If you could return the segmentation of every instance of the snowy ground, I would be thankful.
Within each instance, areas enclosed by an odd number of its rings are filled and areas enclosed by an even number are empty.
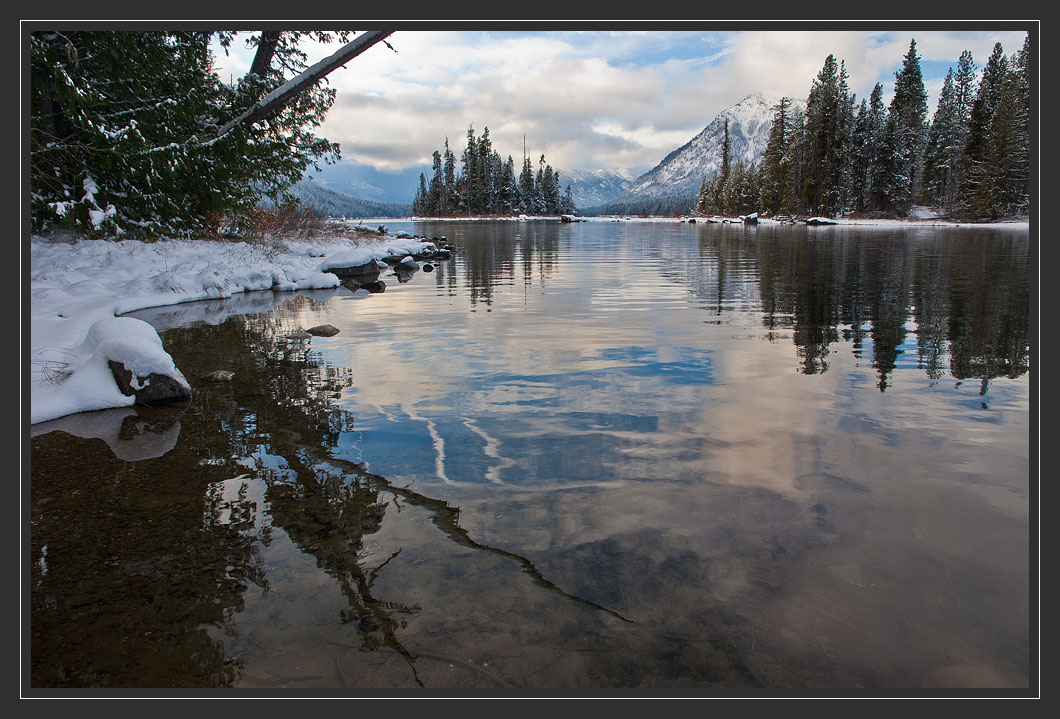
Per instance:
[[[170,240],[158,242],[83,240],[71,243],[32,237],[29,245],[30,275],[29,302],[30,422],[34,424],[81,411],[130,406],[135,398],[121,394],[109,373],[108,359],[123,361],[139,375],[178,372],[150,325],[137,319],[115,317],[133,310],[227,296],[247,291],[270,289],[285,291],[337,287],[339,278],[323,270],[339,258],[343,264],[359,265],[385,256],[417,252],[433,244],[406,238],[384,237],[354,242],[347,238],[292,242],[279,246],[235,242]]]

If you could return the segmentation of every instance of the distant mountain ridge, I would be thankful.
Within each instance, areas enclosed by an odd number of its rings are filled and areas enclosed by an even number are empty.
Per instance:
[[[292,186],[291,191],[294,196],[298,197],[303,207],[312,207],[331,217],[362,218],[366,217],[381,218],[408,217],[412,214],[411,204],[377,201],[354,197],[328,188],[314,179],[303,179]]]
[[[726,118],[729,122],[730,161],[759,162],[767,146],[775,107],[781,100],[780,94],[754,92],[732,107],[722,111],[699,133],[687,143],[671,152],[655,167],[634,180],[619,200],[669,197],[698,194],[703,178],[713,177],[721,168]],[[804,108],[804,102],[792,99],[792,107]]]
[[[582,170],[561,170],[559,172],[561,194],[565,193],[566,187],[570,185],[572,198],[576,206],[580,208],[605,203],[624,194],[636,177],[632,172],[624,169],[599,169],[590,171]]]

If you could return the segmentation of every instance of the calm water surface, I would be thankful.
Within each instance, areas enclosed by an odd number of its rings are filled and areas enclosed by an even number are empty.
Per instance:
[[[390,229],[446,237],[459,248],[454,260],[407,277],[385,274],[382,294],[344,288],[298,295],[266,293],[142,312],[197,390],[189,406],[89,413],[32,428],[31,675],[33,687],[466,688],[842,688],[1027,687],[1032,676],[1030,398],[1028,241],[1026,230],[747,227],[632,222],[565,224],[550,222],[389,223]],[[289,333],[326,322],[342,330],[332,338],[288,339]],[[236,373],[230,384],[197,380],[216,368]]]

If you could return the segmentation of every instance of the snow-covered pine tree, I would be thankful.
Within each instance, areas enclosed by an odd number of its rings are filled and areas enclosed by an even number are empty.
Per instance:
[[[442,216],[449,216],[454,213],[458,203],[455,183],[456,173],[456,162],[455,155],[449,147],[447,135],[444,144],[444,184],[443,201],[441,209]]]
[[[287,191],[310,165],[338,158],[338,146],[312,134],[334,101],[334,91],[318,84],[260,122],[241,125],[216,140],[218,130],[295,72],[305,69],[305,55],[297,47],[304,35],[322,41],[345,39],[346,33],[271,32],[254,65],[256,71],[232,87],[222,83],[214,72],[210,44],[215,33],[195,31],[82,31],[35,31],[30,38],[31,94],[31,218],[34,232],[60,225],[90,232],[191,236],[217,229],[220,219],[235,220],[254,211],[264,196],[276,202],[293,200]],[[233,33],[216,33],[224,47],[232,43]]]
[[[950,195],[956,169],[951,162],[953,158],[951,154],[953,146],[961,147],[960,139],[963,134],[963,126],[959,119],[954,82],[954,74],[951,68],[946,75],[929,131],[924,156],[924,172],[921,195],[922,202],[938,208],[944,207]]]
[[[1030,41],[1029,34],[1022,49],[1013,57],[1003,81],[997,104],[994,110],[983,159],[978,168],[979,179],[972,200],[972,208],[977,217],[992,219],[1026,211],[1029,201],[1030,155],[1030,78],[1029,74],[1030,56]]]
[[[1002,87],[1007,71],[1008,60],[1005,56],[1002,44],[997,42],[984,67],[970,112],[967,127],[967,138],[963,152],[961,185],[956,203],[957,212],[966,216],[974,216],[977,211],[975,207],[977,203],[973,198],[979,191],[978,186],[984,179],[986,170],[984,166],[993,116],[1000,99]]]
[[[783,96],[775,108],[769,136],[760,169],[760,196],[758,205],[761,212],[770,215],[779,214],[786,188],[790,181],[786,174],[790,168],[784,161],[790,132],[789,123],[789,115],[790,99]],[[700,188],[700,204],[704,198],[705,187]]]

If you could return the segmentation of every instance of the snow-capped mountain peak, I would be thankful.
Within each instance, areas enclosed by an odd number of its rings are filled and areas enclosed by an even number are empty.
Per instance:
[[[781,94],[770,92],[754,92],[735,105],[721,112],[703,130],[684,145],[670,153],[654,168],[636,179],[630,186],[624,197],[650,198],[697,194],[704,177],[711,177],[718,172],[722,164],[723,145],[726,119],[729,123],[730,161],[759,162],[768,142],[775,107],[781,100]],[[792,107],[803,107],[804,101],[792,99]]]

